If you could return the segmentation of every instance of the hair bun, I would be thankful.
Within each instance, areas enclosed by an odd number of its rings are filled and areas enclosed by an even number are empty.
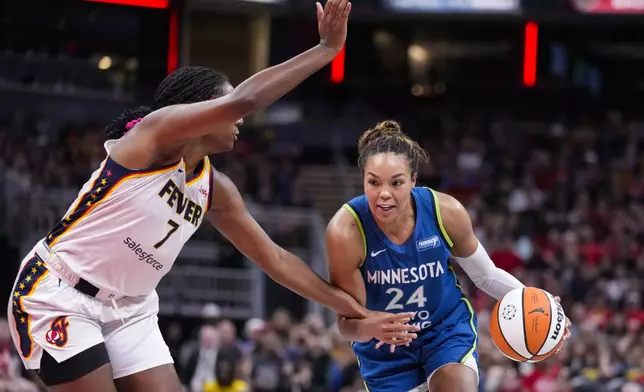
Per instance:
[[[368,145],[374,141],[381,138],[396,137],[404,137],[405,135],[400,124],[393,120],[386,120],[379,123],[374,127],[365,132],[360,138],[358,142],[358,150],[361,151]]]
[[[403,134],[402,128],[400,124],[398,122],[391,120],[387,120],[381,122],[376,125],[375,129],[381,128],[383,133],[399,134]]]
[[[130,129],[146,116],[152,112],[150,108],[145,106],[144,106],[133,109],[129,109],[125,111],[116,119],[106,127],[104,131],[106,140],[119,139]]]

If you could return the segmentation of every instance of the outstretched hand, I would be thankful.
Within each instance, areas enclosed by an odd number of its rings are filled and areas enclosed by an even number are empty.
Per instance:
[[[340,51],[344,45],[347,35],[347,29],[348,19],[352,6],[348,0],[328,0],[323,8],[320,2],[316,2],[319,34],[320,34],[321,44],[330,48]]]
[[[372,312],[371,316],[362,320],[364,333],[378,340],[376,347],[378,349],[386,344],[392,345],[390,351],[394,352],[396,346],[404,345],[408,345],[418,336],[414,333],[419,330],[419,326],[407,324],[415,314],[412,312],[393,314],[380,312]]]

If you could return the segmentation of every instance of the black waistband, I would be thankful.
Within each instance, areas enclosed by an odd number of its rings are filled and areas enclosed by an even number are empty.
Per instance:
[[[74,286],[74,288],[82,293],[91,297],[94,297],[99,293],[100,289],[99,289],[87,281],[81,278],[79,278],[79,282]]]

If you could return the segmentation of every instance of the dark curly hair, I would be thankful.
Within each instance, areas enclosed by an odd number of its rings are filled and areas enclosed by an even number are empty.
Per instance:
[[[126,124],[134,120],[143,118],[152,112],[164,107],[179,104],[187,104],[205,101],[222,96],[224,92],[224,87],[229,81],[226,75],[217,71],[203,67],[182,67],[167,76],[160,84],[155,92],[151,106],[144,106],[134,109],[128,109],[104,129],[106,140],[119,139],[127,132]]]
[[[429,161],[429,156],[425,150],[416,142],[410,138],[402,131],[402,127],[398,122],[391,120],[387,120],[379,123],[374,127],[366,131],[360,138],[358,142],[359,164],[363,171],[367,160],[371,156],[380,153],[386,153],[390,152],[405,156],[411,169],[412,177],[418,173],[420,164]]]

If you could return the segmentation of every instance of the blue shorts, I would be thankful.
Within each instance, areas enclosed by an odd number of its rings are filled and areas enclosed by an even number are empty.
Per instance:
[[[440,322],[418,333],[418,337],[413,341],[409,347],[397,347],[394,353],[390,353],[390,347],[386,345],[377,350],[375,346],[375,340],[365,343],[354,343],[353,347],[358,359],[361,373],[369,392],[399,392],[408,391],[425,384],[428,378],[438,369],[444,365],[452,363],[463,363],[478,368],[478,358],[476,350],[477,342],[477,321],[473,310],[468,300],[463,298],[459,305]]]

